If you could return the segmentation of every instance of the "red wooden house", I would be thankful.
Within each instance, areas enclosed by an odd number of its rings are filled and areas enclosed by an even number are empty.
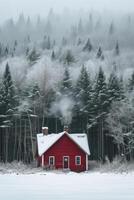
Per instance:
[[[85,134],[70,134],[66,131],[63,132],[58,134],[46,134],[40,133],[42,134],[37,134],[38,155],[38,160],[39,164],[43,167],[48,166],[55,169],[67,169],[73,171],[79,172],[88,170],[88,157],[90,154],[90,152],[88,144],[87,135]]]

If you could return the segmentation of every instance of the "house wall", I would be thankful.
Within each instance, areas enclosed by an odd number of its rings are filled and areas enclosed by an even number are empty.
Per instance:
[[[52,147],[45,152],[44,157],[44,165],[48,165],[49,161],[49,156],[55,156],[55,168],[58,169],[63,169],[63,156],[69,156],[69,166],[70,170],[79,172],[81,171],[85,171],[86,169],[86,155],[84,151],[79,148],[67,135],[63,135]],[[81,156],[81,165],[76,165],[75,162],[75,156]],[[40,162],[42,162],[41,160],[40,158]]]

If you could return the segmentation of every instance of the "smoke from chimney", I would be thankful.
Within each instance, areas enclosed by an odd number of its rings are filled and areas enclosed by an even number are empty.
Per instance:
[[[65,130],[68,134],[69,132],[69,126],[65,125],[64,128],[64,132]]]
[[[54,114],[55,116],[60,118],[63,124],[71,124],[73,114],[72,112],[74,105],[74,101],[72,99],[65,96],[63,96],[60,101],[54,102],[54,103],[51,108],[51,114]]]

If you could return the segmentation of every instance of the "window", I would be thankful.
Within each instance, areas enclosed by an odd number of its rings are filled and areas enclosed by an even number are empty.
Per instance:
[[[75,164],[77,165],[81,165],[81,156],[76,156],[75,159]]]
[[[55,163],[55,157],[54,156],[50,156],[49,159],[49,165],[53,165],[54,167]]]

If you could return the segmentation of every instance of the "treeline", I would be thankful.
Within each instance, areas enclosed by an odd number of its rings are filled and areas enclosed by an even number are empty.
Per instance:
[[[63,125],[69,125],[71,132],[87,132],[91,151],[91,159],[104,161],[106,156],[111,160],[117,155],[121,155],[129,160],[134,158],[133,147],[134,147],[133,126],[133,104],[134,72],[126,82],[126,74],[133,71],[133,36],[134,30],[133,26],[134,16],[132,15],[122,16],[117,20],[116,16],[107,18],[101,17],[96,13],[86,14],[80,18],[79,14],[75,19],[71,15],[60,16],[57,15],[51,10],[46,20],[38,17],[37,21],[33,23],[29,16],[27,20],[22,14],[17,21],[11,19],[1,27],[0,32],[0,161],[8,162],[14,160],[26,162],[32,162],[35,156],[36,142],[36,134],[40,132],[42,126],[49,126],[49,133],[57,133],[63,130]]]
[[[134,30],[133,25],[134,19],[134,15],[131,13],[127,15],[115,16],[109,14],[108,17],[95,12],[84,13],[80,16],[78,12],[74,18],[73,14],[65,13],[62,15],[55,14],[53,10],[50,10],[47,17],[43,19],[39,16],[34,20],[21,14],[17,20],[11,19],[7,20],[4,24],[0,26],[0,60],[6,57],[9,55],[13,56],[20,55],[28,55],[35,47],[36,51],[38,48],[38,55],[42,49],[52,49],[55,47],[59,47],[59,49],[66,46],[80,46],[86,43],[87,38],[91,39],[87,42],[88,48],[83,46],[83,51],[88,49],[89,53],[92,49],[98,49],[98,57],[101,52],[102,48],[99,49],[98,43],[103,45],[104,50],[111,50],[117,41],[117,50],[118,48],[118,39],[123,48],[129,47],[133,47],[133,38]]]
[[[46,91],[46,93],[40,90],[38,84],[32,85],[22,89],[21,90],[15,87],[11,74],[9,65],[7,62],[2,80],[0,84],[0,160],[6,162],[15,160],[27,162],[33,161],[35,153],[36,138],[36,134],[41,131],[41,127],[45,125],[49,126],[49,131],[58,133],[63,130],[64,123],[69,124],[71,132],[87,132],[91,151],[91,158],[104,161],[107,155],[111,160],[117,154],[126,156],[128,160],[133,158],[134,139],[133,134],[133,114],[134,106],[133,101],[134,75],[129,79],[127,84],[124,83],[123,78],[116,75],[116,68],[113,68],[113,71],[107,79],[101,66],[94,79],[87,70],[86,67],[82,66],[80,74],[75,84],[72,82],[69,69],[67,65],[64,66],[64,75],[62,80],[57,85],[57,90],[50,89]],[[56,102],[63,102],[58,106],[63,107],[63,110],[58,108]]]

